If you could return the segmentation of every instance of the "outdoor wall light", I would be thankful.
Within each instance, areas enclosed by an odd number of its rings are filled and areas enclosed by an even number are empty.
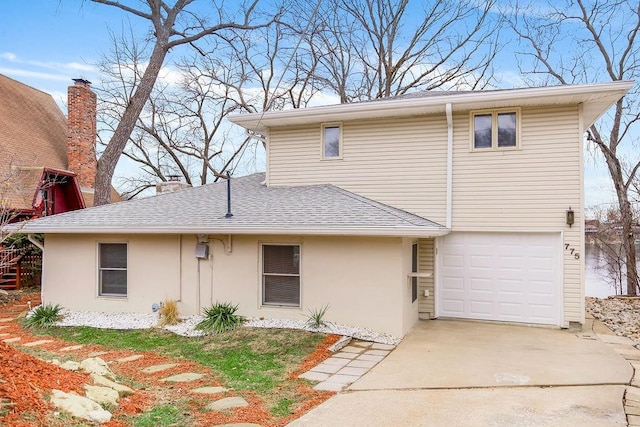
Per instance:
[[[573,211],[570,206],[569,210],[566,211],[566,223],[571,227],[574,223],[575,218],[574,211]]]

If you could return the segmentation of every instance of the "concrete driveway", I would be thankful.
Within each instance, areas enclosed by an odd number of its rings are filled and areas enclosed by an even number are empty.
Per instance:
[[[394,351],[346,391],[335,396],[289,425],[296,426],[584,426],[616,426],[627,425],[623,404],[625,389],[633,377],[633,368],[612,346],[604,343],[588,328],[587,332],[573,333],[568,331],[522,326],[447,320],[419,322]],[[637,351],[628,345],[623,351]],[[609,340],[615,343],[617,336]]]

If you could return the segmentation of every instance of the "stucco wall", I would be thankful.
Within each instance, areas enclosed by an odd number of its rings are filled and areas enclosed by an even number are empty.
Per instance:
[[[45,241],[43,296],[46,302],[57,303],[69,309],[114,312],[150,312],[152,303],[169,299],[179,299],[181,314],[193,314],[217,301],[239,304],[239,314],[250,317],[305,319],[309,311],[329,305],[325,320],[368,328],[400,337],[406,333],[417,319],[417,303],[411,303],[411,290],[406,278],[411,266],[411,239],[393,238],[232,236],[230,254],[227,236],[209,236],[210,257],[199,261],[195,256],[196,236],[93,236],[47,235]],[[260,243],[285,243],[300,244],[301,262],[301,308],[265,306],[261,305]],[[100,297],[97,290],[97,242],[124,242],[128,244],[128,294],[126,298]]]
[[[45,236],[45,249],[43,257],[43,276],[42,293],[44,301],[48,303],[58,303],[67,308],[74,310],[80,310],[114,312],[150,312],[152,303],[168,299],[179,299],[181,290],[180,271],[180,253],[179,236],[138,236],[132,235],[108,236],[55,235],[50,234]],[[97,249],[99,243],[128,243],[128,292],[126,297],[106,297],[98,296]]]

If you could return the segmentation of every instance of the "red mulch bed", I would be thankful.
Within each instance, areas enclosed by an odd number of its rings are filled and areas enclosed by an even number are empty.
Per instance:
[[[195,426],[206,426],[224,423],[255,423],[266,427],[284,425],[331,397],[334,393],[313,390],[305,381],[297,380],[297,376],[331,356],[327,348],[340,338],[335,335],[327,336],[314,352],[306,358],[296,370],[290,374],[288,380],[298,382],[297,391],[303,398],[293,414],[285,418],[275,417],[269,413],[260,397],[250,392],[241,392],[250,406],[223,412],[203,411],[204,407],[211,401],[210,397],[189,393],[190,389],[203,386],[223,386],[212,369],[189,361],[177,360],[151,352],[139,353],[122,350],[114,350],[98,346],[85,346],[80,350],[62,353],[60,349],[75,344],[51,337],[34,336],[15,321],[1,322],[0,332],[21,337],[20,344],[45,339],[53,341],[37,347],[55,354],[72,356],[78,361],[94,352],[103,351],[108,352],[100,357],[111,363],[111,369],[118,375],[128,379],[120,381],[127,385],[130,380],[136,390],[135,395],[119,399],[119,406],[114,412],[112,421],[102,425],[106,427],[127,427],[126,416],[136,416],[158,405],[166,404],[187,398],[190,406],[190,422]],[[0,410],[0,425],[21,426],[31,426],[62,425],[52,417],[53,408],[46,399],[52,388],[84,395],[83,385],[90,383],[88,375],[69,371],[38,359],[0,340],[0,403],[10,401],[12,405]],[[28,310],[28,300],[34,306],[40,303],[40,295],[24,293],[0,302],[0,319],[19,316]],[[187,384],[168,384],[158,381],[163,377],[184,372],[196,372],[204,374],[203,379]],[[140,368],[163,363],[180,363],[176,367],[151,375],[140,372]],[[112,361],[134,354],[143,354],[142,358],[132,362],[118,363]],[[235,392],[229,391],[224,396],[233,396]]]

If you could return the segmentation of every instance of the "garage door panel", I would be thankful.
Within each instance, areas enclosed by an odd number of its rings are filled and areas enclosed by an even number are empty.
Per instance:
[[[560,234],[470,233],[451,233],[442,240],[439,246],[439,281],[437,289],[440,316],[531,323],[560,325],[561,283],[561,246]]]

